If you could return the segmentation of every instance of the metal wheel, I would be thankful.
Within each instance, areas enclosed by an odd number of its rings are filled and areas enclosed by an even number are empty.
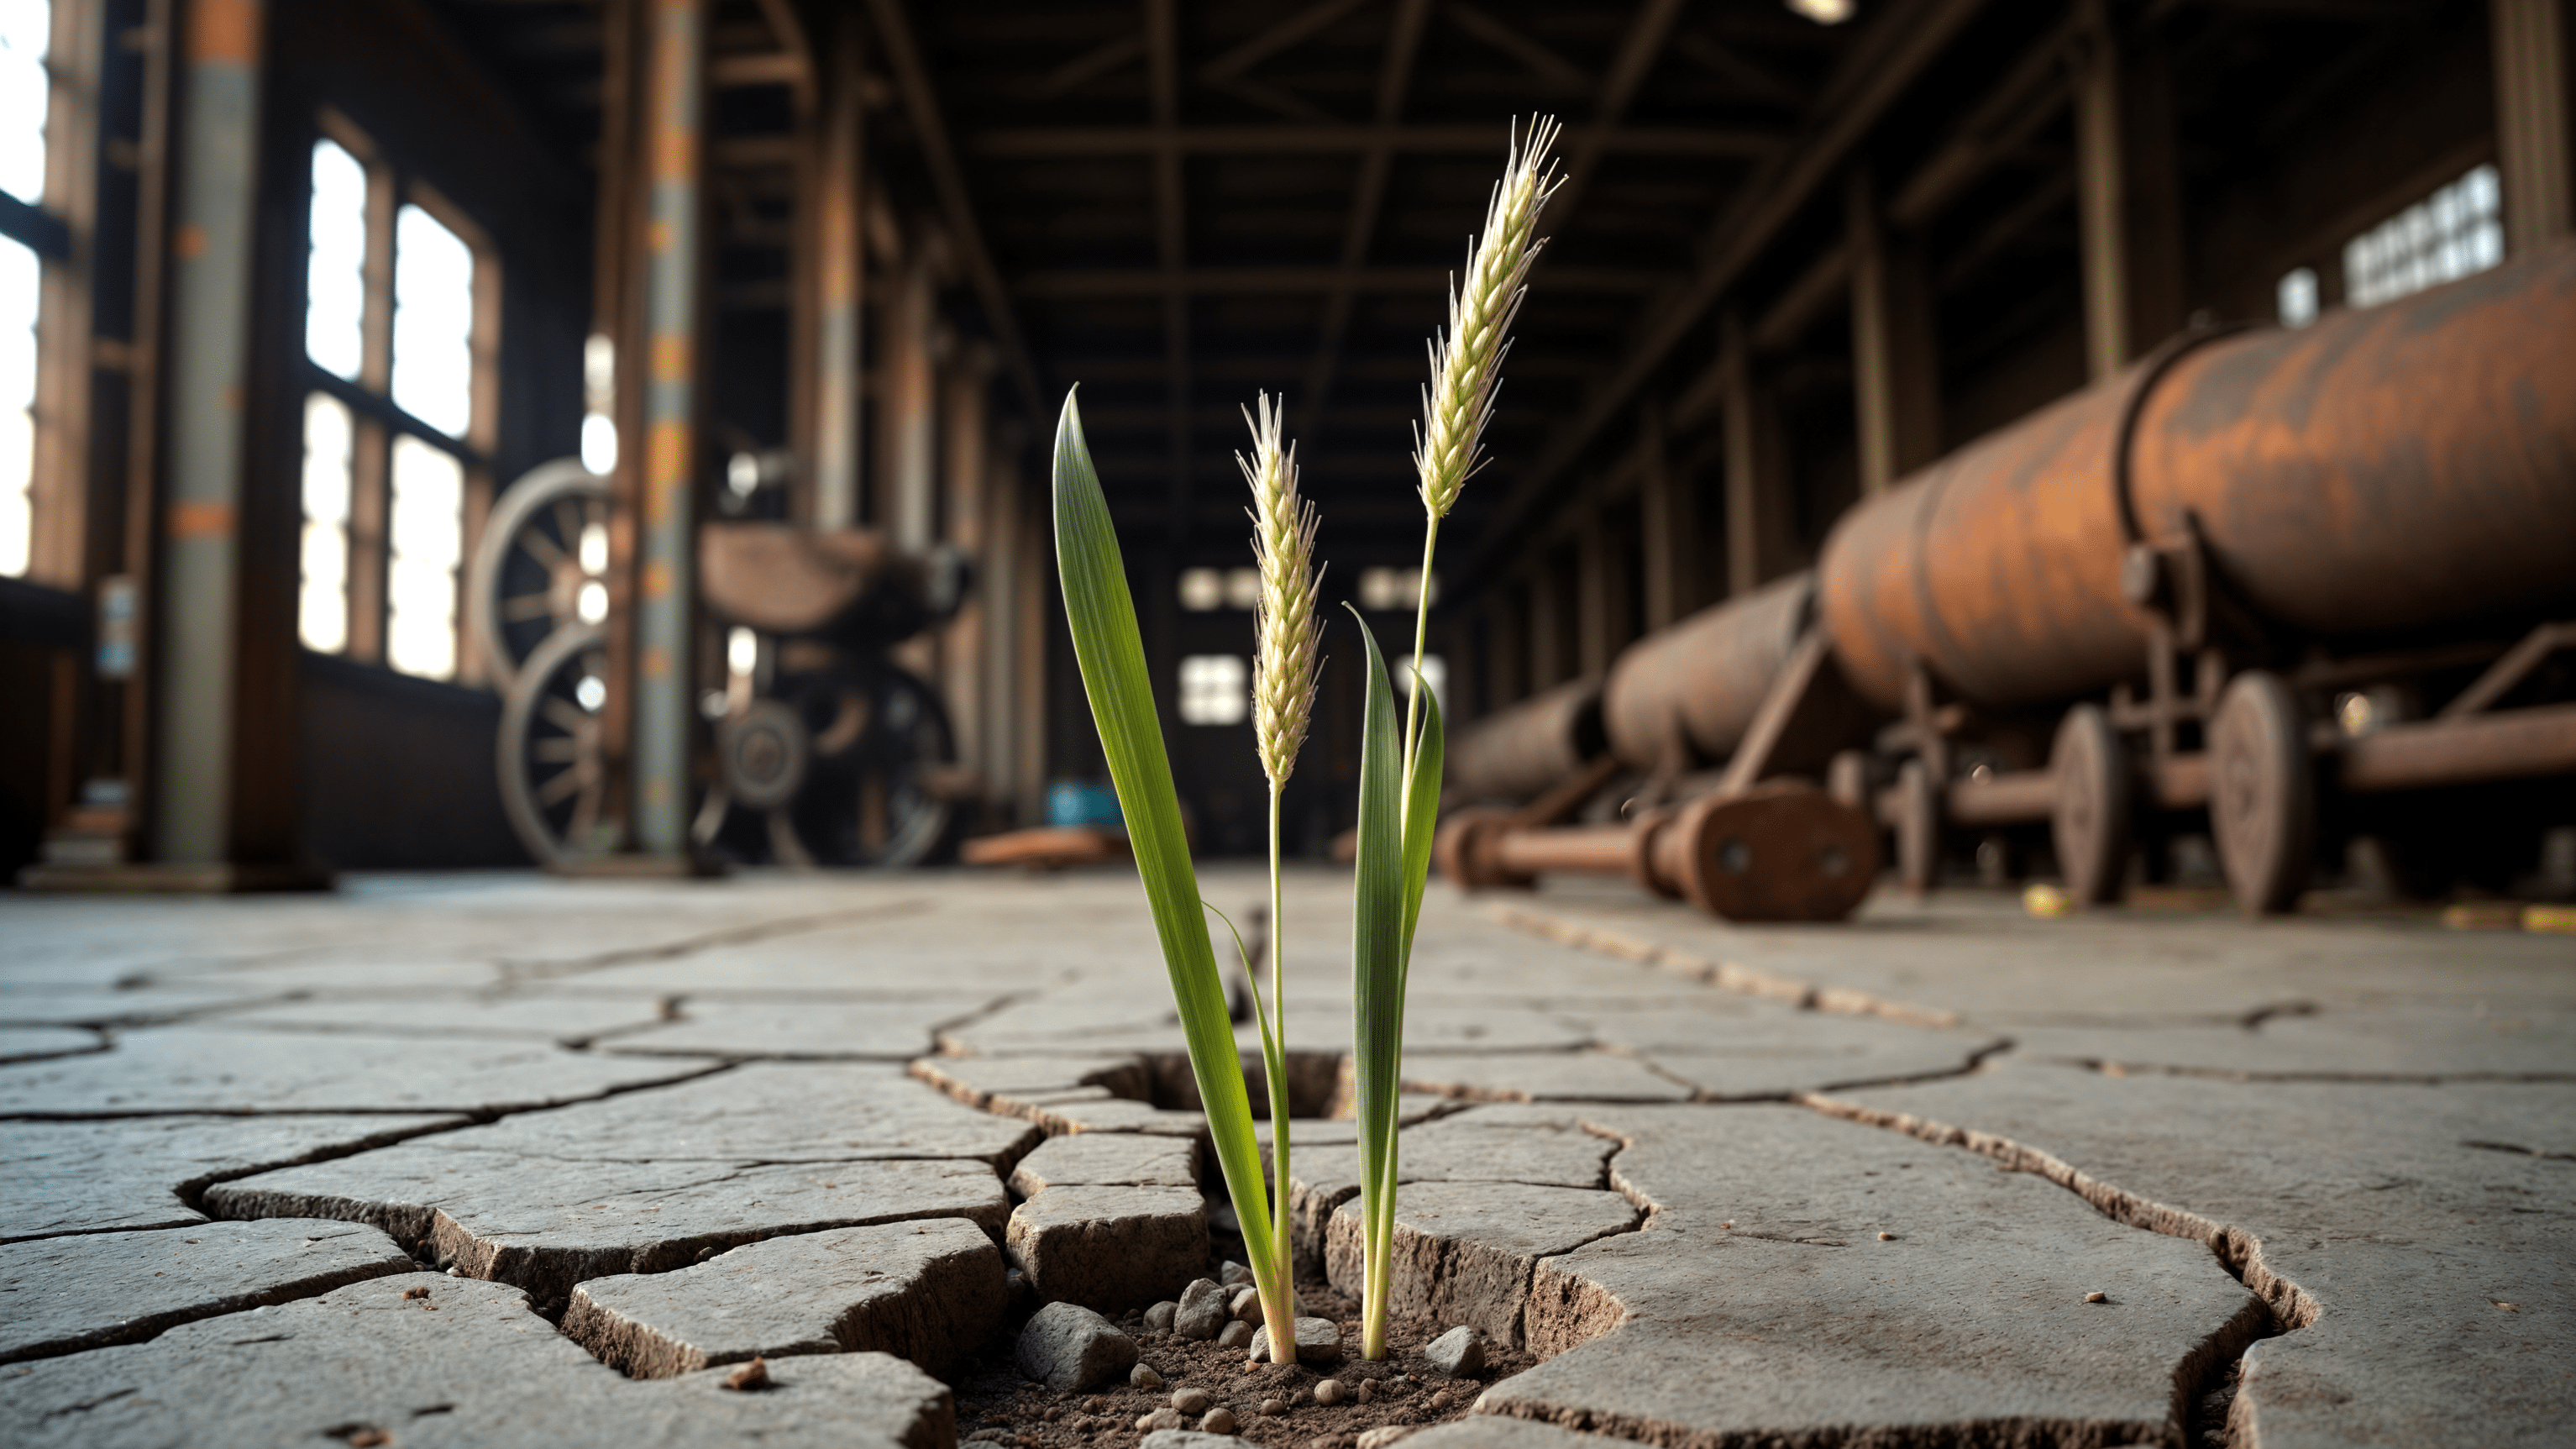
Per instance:
[[[1865,900],[1876,878],[1879,861],[1877,827],[1865,814],[1818,789],[1777,783],[1734,798],[1705,797],[1683,808],[1666,828],[1669,844],[1659,851],[1662,862],[1675,867],[1676,882],[1694,905],[1731,921],[1831,921],[1845,919]]]
[[[2081,905],[2103,904],[2119,897],[2130,853],[2131,782],[2121,744],[2104,710],[2087,702],[2070,709],[2057,732],[2050,759],[2053,795],[2051,820],[2053,847],[2070,896]]]
[[[563,626],[575,622],[597,624],[606,620],[608,478],[588,472],[576,458],[564,458],[537,465],[503,492],[490,515],[469,568],[466,596],[469,626],[496,688],[506,690],[531,653]]]
[[[785,690],[801,715],[812,742],[811,785],[800,794],[793,811],[795,833],[816,859],[828,863],[893,868],[919,864],[940,845],[951,819],[955,750],[952,730],[934,690],[904,670],[885,667],[866,673],[836,671],[797,682],[801,687]]]
[[[2306,883],[2312,861],[2316,822],[2314,775],[2299,710],[2285,682],[2271,673],[2253,670],[2230,681],[2209,728],[2210,817],[2221,866],[2239,906],[2251,915],[2289,910]]]
[[[498,770],[504,809],[522,842],[541,864],[555,867],[608,847],[601,839],[606,785],[599,710],[606,697],[605,626],[577,621],[553,633],[526,658],[506,694],[498,744]]]
[[[1894,831],[1900,882],[1905,890],[1919,897],[1928,893],[1937,879],[1941,846],[1939,804],[1927,765],[1919,758],[1905,760],[1898,772],[1898,818]]]

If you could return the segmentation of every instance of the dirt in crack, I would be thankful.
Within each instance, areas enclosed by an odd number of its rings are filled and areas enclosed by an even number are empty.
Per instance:
[[[1238,1437],[1280,1449],[1351,1449],[1366,1430],[1392,1426],[1421,1427],[1464,1417],[1484,1389],[1535,1364],[1533,1356],[1486,1339],[1484,1369],[1453,1380],[1434,1371],[1422,1353],[1426,1343],[1450,1326],[1422,1318],[1393,1318],[1388,1325],[1389,1358],[1378,1363],[1346,1359],[1339,1364],[1248,1365],[1245,1349],[1146,1330],[1141,1310],[1113,1321],[1139,1345],[1140,1359],[1165,1381],[1159,1389],[1137,1389],[1125,1376],[1086,1393],[1060,1393],[1025,1379],[1016,1366],[1016,1336],[1035,1304],[1023,1303],[971,1358],[957,1363],[947,1376],[955,1394],[960,1441],[1037,1449],[1134,1443],[1141,1417],[1173,1406],[1176,1392],[1196,1390],[1234,1415]],[[1346,1345],[1359,1340],[1358,1304],[1317,1281],[1299,1284],[1302,1311],[1340,1323]],[[1314,1390],[1329,1378],[1344,1390],[1337,1405],[1319,1404]],[[1203,1408],[1183,1426],[1198,1429]]]

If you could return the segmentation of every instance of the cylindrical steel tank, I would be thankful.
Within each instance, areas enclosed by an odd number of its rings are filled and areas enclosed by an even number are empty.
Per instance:
[[[1600,713],[1601,683],[1596,676],[1565,682],[1504,709],[1459,732],[1447,748],[1444,772],[1446,785],[1472,799],[1526,801],[1572,776],[1605,750]]]
[[[1618,656],[1604,685],[1601,716],[1610,747],[1624,764],[1644,771],[1677,761],[1682,764],[1722,761],[1736,747],[1814,614],[1815,576],[1809,570],[1773,582],[1742,598],[1705,609],[1633,643]]]
[[[2306,328],[2230,334],[2182,352],[2161,368],[2152,360],[1966,447],[1846,515],[1828,539],[1819,564],[1820,612],[1845,675],[1865,696],[1892,708],[1901,700],[1909,656],[1971,700],[1998,708],[2066,698],[2139,673],[2148,618],[2122,595],[2122,564],[2130,542],[2196,530],[2226,588],[2264,620],[2296,634],[2328,637],[2564,606],[2576,600],[2576,244],[2563,243],[2486,273],[2383,306],[2331,312]],[[2135,403],[2124,499],[2118,457],[2123,419]]]

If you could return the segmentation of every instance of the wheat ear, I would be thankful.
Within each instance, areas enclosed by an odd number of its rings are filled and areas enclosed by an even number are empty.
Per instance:
[[[1515,131],[1507,156],[1506,174],[1491,193],[1483,233],[1471,244],[1464,279],[1452,277],[1447,330],[1429,344],[1432,380],[1423,393],[1424,417],[1416,432],[1415,462],[1420,495],[1434,520],[1446,516],[1480,461],[1481,440],[1508,345],[1507,334],[1523,299],[1527,274],[1545,239],[1534,237],[1534,224],[1559,182],[1551,152],[1560,131],[1554,118],[1537,118],[1525,135]]]
[[[1313,559],[1317,515],[1313,505],[1300,496],[1293,444],[1283,448],[1280,434],[1285,408],[1263,393],[1258,400],[1258,415],[1245,411],[1254,439],[1253,456],[1236,455],[1253,493],[1254,547],[1262,584],[1256,619],[1257,641],[1253,689],[1257,745],[1265,772],[1274,791],[1287,782],[1308,731],[1320,663],[1321,616],[1317,606],[1322,572]]]

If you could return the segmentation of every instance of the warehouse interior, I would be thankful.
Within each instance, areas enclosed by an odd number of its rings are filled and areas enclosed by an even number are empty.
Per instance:
[[[1442,534],[1423,671],[1448,710],[1453,803],[1515,810],[1521,826],[1610,825],[1732,785],[1804,778],[1861,809],[1908,885],[2066,877],[2041,776],[2063,712],[2095,700],[2145,793],[2111,887],[2219,878],[2205,798],[2154,772],[2193,749],[2220,680],[2269,664],[2308,726],[2428,719],[2483,680],[2480,708],[2569,698],[2553,625],[2571,613],[2566,418],[2542,416],[2511,488],[2446,504],[2453,516],[2520,500],[2519,562],[2470,537],[2424,540],[2425,577],[2372,579],[2367,548],[2340,575],[2351,594],[2426,593],[2345,633],[2264,617],[2192,684],[2195,643],[2150,647],[2156,605],[2130,606],[2119,663],[1998,689],[1941,657],[1799,707],[1785,755],[1734,748],[1780,667],[1641,645],[1728,603],[1780,596],[1782,655],[1818,607],[1796,593],[1852,510],[2073,398],[2148,390],[2198,340],[2304,329],[2551,254],[2570,227],[2568,49],[2560,0],[1882,0],[1652,0],[1636,5],[1329,0],[1299,6],[759,0],[18,0],[9,9],[7,476],[0,478],[6,693],[0,861],[33,888],[321,886],[339,871],[517,866],[619,871],[944,865],[977,840],[1115,815],[1054,586],[1047,471],[1058,409],[1073,388],[1114,510],[1181,793],[1202,854],[1258,854],[1264,791],[1243,700],[1253,578],[1236,457],[1257,394],[1283,397],[1335,602],[1353,602],[1402,669],[1422,547],[1410,456],[1428,339],[1516,125],[1559,116],[1561,173],[1476,479]],[[2300,884],[2544,897],[2570,890],[2565,721],[2546,718],[2516,765],[2421,781],[2377,813],[2319,802]],[[1336,608],[1316,728],[1283,810],[1288,853],[1323,860],[1354,822],[1363,654]],[[1734,724],[1637,724],[1614,667],[1631,656]],[[2237,615],[2262,615],[2264,559],[2214,540]],[[2404,847],[2460,818],[2501,822],[2474,852]],[[2522,385],[2551,413],[2569,364],[2541,347]]]

